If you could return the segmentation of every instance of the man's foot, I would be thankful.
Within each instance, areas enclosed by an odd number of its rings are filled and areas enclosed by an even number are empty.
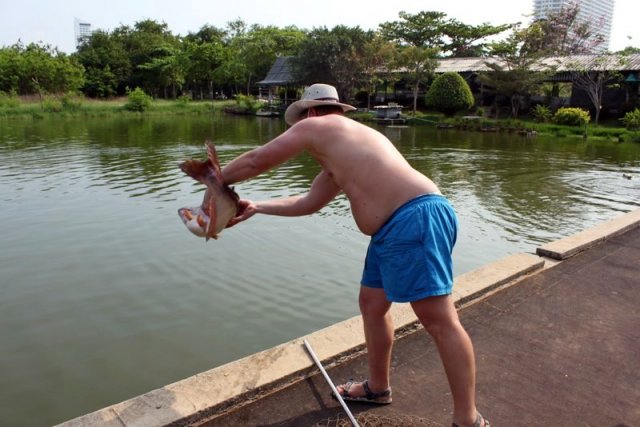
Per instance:
[[[490,427],[490,424],[488,420],[486,420],[478,411],[476,418],[476,419],[472,427]],[[458,424],[454,423],[453,422],[452,427],[459,427]]]
[[[350,381],[345,384],[337,386],[336,388],[344,401],[350,401],[370,403],[382,405],[388,404],[392,402],[391,392],[391,388],[377,392],[372,391],[369,387],[368,380],[361,382]],[[332,397],[336,398],[336,397],[332,392]]]

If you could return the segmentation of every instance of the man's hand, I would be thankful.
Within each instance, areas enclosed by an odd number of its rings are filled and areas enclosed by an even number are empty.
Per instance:
[[[249,200],[240,199],[238,203],[239,208],[237,213],[235,217],[231,218],[231,220],[227,223],[226,227],[228,228],[233,226],[240,222],[244,221],[248,219],[254,215],[257,211],[256,204]]]

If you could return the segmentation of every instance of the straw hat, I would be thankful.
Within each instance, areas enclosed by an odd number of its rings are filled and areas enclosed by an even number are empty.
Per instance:
[[[309,108],[324,105],[340,106],[344,112],[349,111],[356,110],[355,107],[345,104],[339,102],[338,94],[336,88],[330,85],[317,83],[306,88],[301,99],[291,104],[287,109],[285,113],[285,120],[289,125],[293,125],[300,120],[300,114]]]

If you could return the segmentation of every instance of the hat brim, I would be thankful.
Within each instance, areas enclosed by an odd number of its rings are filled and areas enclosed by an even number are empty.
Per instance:
[[[290,105],[285,112],[285,120],[290,126],[300,121],[300,114],[307,109],[318,106],[340,106],[344,112],[356,110],[356,108],[347,104],[341,103],[336,101],[322,100],[299,100]]]

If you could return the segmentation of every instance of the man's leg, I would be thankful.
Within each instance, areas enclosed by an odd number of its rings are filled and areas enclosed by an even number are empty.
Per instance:
[[[413,310],[428,333],[433,337],[439,352],[449,383],[453,398],[454,408],[453,421],[460,426],[472,426],[476,419],[477,415],[475,403],[475,361],[473,348],[470,338],[459,321],[457,312],[450,296],[438,296],[423,299],[411,303]]]
[[[394,330],[389,309],[391,305],[382,289],[360,286],[359,305],[363,320],[368,357],[369,373],[369,386],[372,392],[379,392],[388,389],[390,385],[390,365],[394,334]],[[365,393],[361,384],[354,384],[349,390],[350,395],[356,397],[364,396]],[[338,390],[342,393],[343,387],[338,386]]]

